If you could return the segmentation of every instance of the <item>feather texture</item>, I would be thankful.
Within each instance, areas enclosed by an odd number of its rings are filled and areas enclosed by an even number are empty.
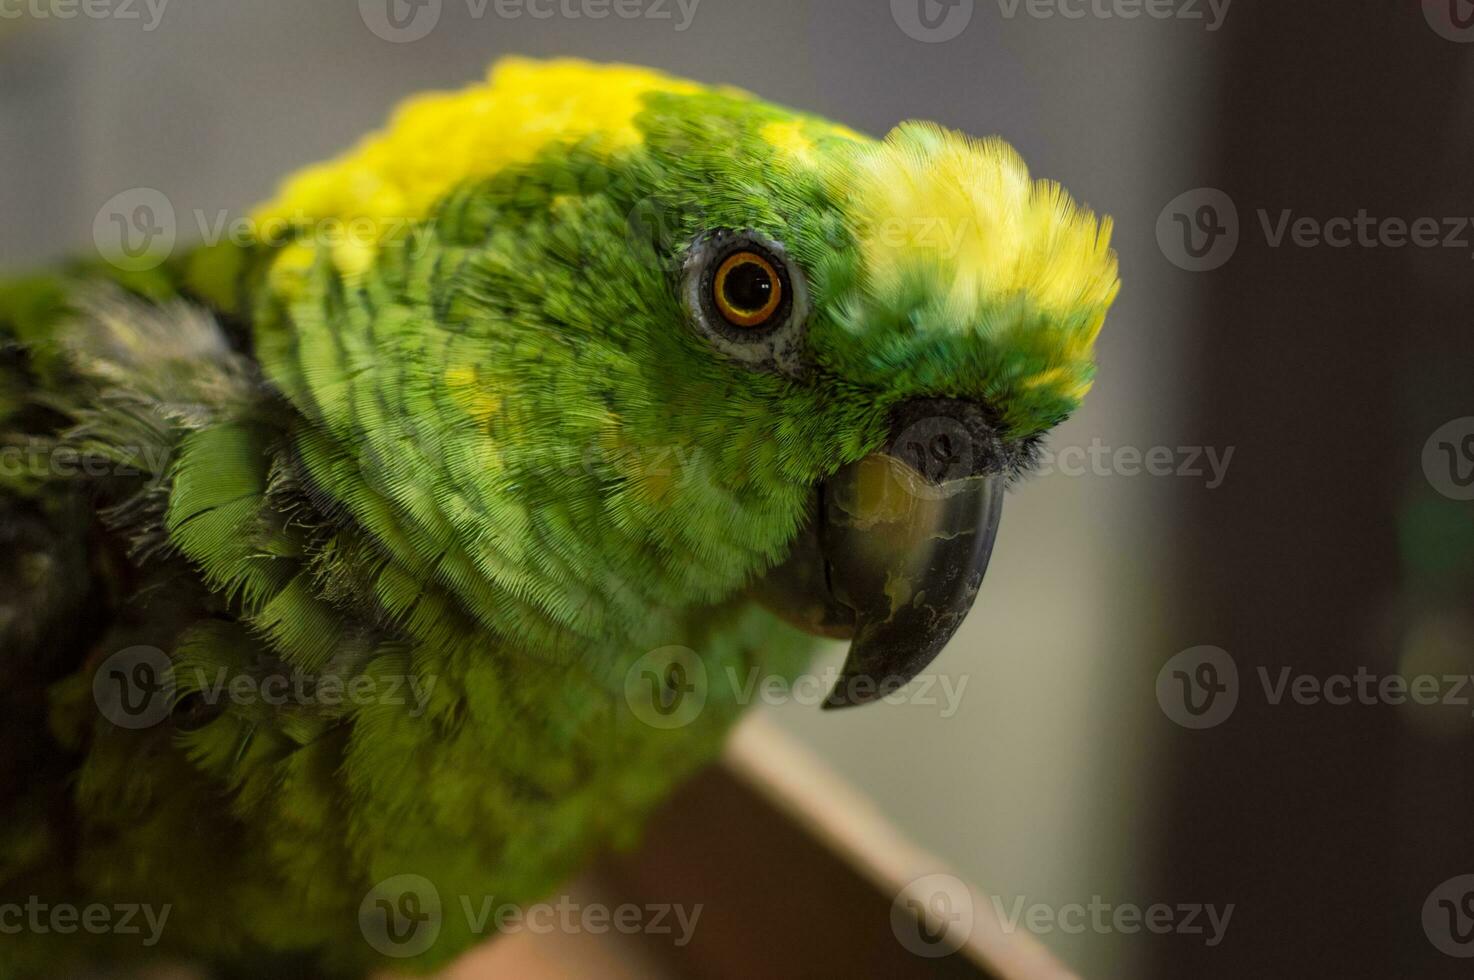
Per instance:
[[[256,212],[258,239],[203,249],[149,277],[88,268],[0,289],[0,426],[7,447],[35,448],[0,476],[0,516],[9,542],[0,577],[21,600],[0,603],[0,646],[12,684],[2,752],[33,775],[0,820],[0,898],[150,902],[174,909],[158,949],[91,935],[60,953],[38,936],[17,944],[0,977],[70,969],[85,957],[164,952],[243,962],[265,954],[307,955],[319,970],[354,975],[384,961],[359,917],[375,883],[409,872],[432,881],[449,908],[435,942],[399,966],[440,966],[481,936],[455,906],[457,896],[539,900],[599,847],[632,841],[648,811],[684,776],[712,758],[742,707],[749,671],[797,672],[809,643],[748,602],[747,587],[784,556],[807,515],[815,482],[879,445],[892,407],[918,395],[984,399],[1014,439],[1033,439],[1075,408],[1093,373],[1090,349],[1116,287],[1108,230],[1051,184],[1033,182],[1007,147],[912,124],[879,142],[731,89],[712,89],[632,68],[509,61],[467,91],[419,98],[345,156],[302,172]],[[712,229],[745,229],[784,243],[813,297],[802,373],[755,370],[719,355],[690,323],[675,280],[688,244]],[[702,666],[701,710],[684,726],[653,725],[629,699],[651,650],[688,647]],[[169,709],[147,726],[124,725],[99,700],[115,655],[144,647],[160,650]],[[80,473],[58,469],[64,454],[99,464]],[[250,328],[243,340],[219,327],[221,313]]]

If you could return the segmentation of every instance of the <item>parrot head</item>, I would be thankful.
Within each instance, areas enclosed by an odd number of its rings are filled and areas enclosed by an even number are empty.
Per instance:
[[[415,574],[440,581],[490,628],[546,645],[614,637],[659,642],[661,609],[725,600],[746,591],[803,629],[853,642],[830,708],[876,700],[918,674],[951,638],[980,590],[1008,483],[1028,470],[1042,435],[1077,408],[1094,377],[1093,344],[1118,285],[1108,226],[1051,183],[1033,180],[1011,147],[912,122],[877,140],[734,90],[703,87],[636,68],[502,61],[486,84],[409,102],[388,126],[339,159],[302,172],[256,215],[259,227],[290,229],[270,242],[255,344],[268,375],[316,424],[354,448],[358,486],[338,489],[340,499],[387,501],[356,516],[388,538]],[[348,480],[320,453],[302,453],[319,482]],[[349,233],[330,242],[313,233],[330,217]]]

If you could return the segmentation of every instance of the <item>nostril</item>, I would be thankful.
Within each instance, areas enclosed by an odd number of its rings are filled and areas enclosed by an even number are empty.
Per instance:
[[[914,398],[899,404],[891,414],[891,434],[884,451],[909,465],[932,483],[938,484],[1008,469],[1011,456],[989,409],[979,402],[950,398]]]

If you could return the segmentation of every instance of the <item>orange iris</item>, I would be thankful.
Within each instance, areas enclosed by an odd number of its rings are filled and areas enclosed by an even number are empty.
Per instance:
[[[727,258],[718,269],[713,284],[713,299],[719,312],[733,325],[748,328],[763,326],[773,317],[783,300],[783,285],[777,271],[766,258],[752,251],[739,251]]]

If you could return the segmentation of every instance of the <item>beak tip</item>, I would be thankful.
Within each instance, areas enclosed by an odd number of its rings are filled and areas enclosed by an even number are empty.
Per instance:
[[[826,711],[833,711],[858,706],[859,702],[847,699],[837,689],[831,692],[821,706],[821,710]]]
[[[905,680],[897,676],[889,677],[883,684],[867,674],[845,674],[837,681],[821,707],[824,712],[867,705],[884,699],[905,685]]]

